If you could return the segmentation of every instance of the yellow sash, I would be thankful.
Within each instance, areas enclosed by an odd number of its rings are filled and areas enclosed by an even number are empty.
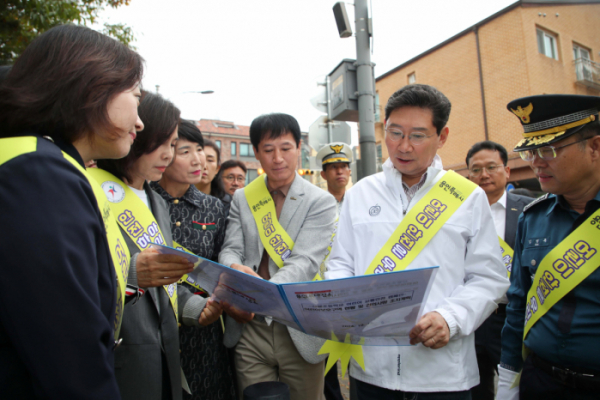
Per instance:
[[[125,300],[126,283],[129,267],[129,258],[124,246],[124,240],[114,218],[111,217],[111,210],[103,191],[95,180],[91,178],[86,170],[80,164],[63,151],[64,158],[70,162],[78,171],[84,175],[93,190],[97,203],[99,209],[102,214],[113,266],[115,270],[118,285],[117,292],[117,301],[114,324],[114,338],[117,339],[120,331]],[[0,165],[20,155],[36,151],[38,137],[16,137],[12,138],[0,139]]]
[[[536,271],[533,283],[527,294],[528,301],[526,306],[525,325],[523,337],[523,342],[532,326],[552,307],[568,293],[589,276],[600,264],[600,208],[555,247],[544,257]],[[528,352],[523,346],[523,356],[525,359]]]
[[[424,248],[446,222],[477,187],[477,185],[453,171],[448,171],[407,214],[372,261],[364,275],[370,274],[404,270]]]
[[[511,273],[512,268],[512,264],[514,255],[514,251],[502,238],[498,237],[502,254],[502,259],[507,270],[507,274],[509,278]]]
[[[317,281],[324,280],[325,278],[326,267],[326,263],[329,257],[337,231],[338,224],[339,220],[339,216],[334,223],[334,228],[324,259],[321,263],[319,269],[317,273],[313,279],[313,281]]]
[[[446,222],[464,202],[477,187],[477,185],[458,174],[452,171],[448,171],[443,176],[407,214],[371,262],[364,275],[397,271],[405,270]],[[361,346],[347,343],[337,343],[333,341],[327,341],[320,350],[318,354],[330,353],[326,368],[326,373],[339,358],[342,362],[343,375],[350,358],[354,358],[364,370],[364,359]]]
[[[278,221],[274,202],[266,186],[265,177],[261,175],[244,188],[244,193],[257,226],[260,239],[264,247],[271,258],[279,268],[283,267],[284,262],[291,254],[294,246],[294,242],[283,228]]]
[[[164,244],[164,238],[159,226],[150,210],[132,190],[121,180],[110,173],[101,169],[96,168],[92,168],[87,171],[100,185],[106,198],[110,203],[110,207],[116,216],[116,220],[121,227],[138,247],[142,251],[148,247],[151,243]],[[178,321],[177,284],[173,283],[163,287],[169,298],[176,318]]]

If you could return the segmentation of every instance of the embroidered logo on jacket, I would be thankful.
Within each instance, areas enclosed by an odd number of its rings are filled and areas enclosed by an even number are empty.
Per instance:
[[[369,209],[369,215],[371,216],[375,216],[379,214],[381,210],[381,207],[377,205],[373,206]]]

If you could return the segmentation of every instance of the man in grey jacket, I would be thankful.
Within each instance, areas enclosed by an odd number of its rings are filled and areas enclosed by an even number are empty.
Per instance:
[[[267,114],[254,119],[250,128],[250,137],[256,157],[266,173],[246,187],[236,191],[233,198],[225,241],[218,259],[222,264],[276,283],[308,281],[313,279],[325,254],[333,228],[336,211],[336,201],[329,193],[318,188],[300,177],[296,172],[297,164],[300,153],[300,128],[295,118],[286,114]],[[317,351],[324,341],[307,335],[266,318],[262,319],[224,304],[224,310],[234,319],[228,318],[224,342],[227,347],[235,347],[235,361],[240,399],[245,387],[259,382],[279,380],[289,385],[292,400],[323,399],[323,356],[317,356]],[[254,184],[261,184],[268,203],[273,203],[273,214],[270,219],[277,230],[283,229],[289,238],[285,244],[292,251],[279,257],[269,245],[270,231],[262,224],[258,226],[248,200]]]

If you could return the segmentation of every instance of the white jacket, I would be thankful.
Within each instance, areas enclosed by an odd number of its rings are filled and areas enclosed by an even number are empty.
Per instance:
[[[482,189],[477,188],[443,226],[407,269],[440,266],[423,312],[437,311],[444,317],[450,329],[450,342],[444,347],[434,351],[422,345],[397,347],[363,346],[366,372],[352,359],[350,373],[357,379],[387,389],[417,392],[456,391],[467,390],[480,383],[474,345],[474,331],[496,309],[496,303],[508,288],[509,282],[498,248],[498,239],[487,198]],[[383,165],[384,171],[361,180],[346,193],[340,216],[337,236],[327,266],[326,278],[331,279],[364,274],[374,257],[401,221],[403,217],[446,172],[442,170],[441,159],[437,155],[428,170],[426,182],[409,203],[402,187],[402,177],[389,159]]]

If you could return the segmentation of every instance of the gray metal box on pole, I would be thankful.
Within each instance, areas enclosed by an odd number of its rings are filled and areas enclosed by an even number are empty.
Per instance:
[[[333,120],[358,122],[359,120],[357,89],[357,79],[355,63],[357,61],[350,59],[345,59],[340,62],[328,76],[330,82],[328,87],[330,103],[330,112],[329,119]]]

